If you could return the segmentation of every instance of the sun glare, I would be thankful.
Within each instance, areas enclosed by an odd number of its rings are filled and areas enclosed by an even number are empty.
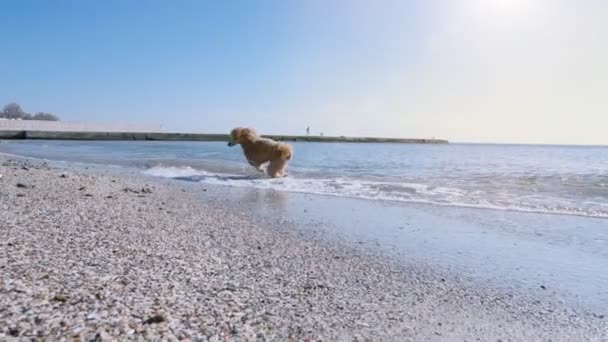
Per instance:
[[[516,12],[530,9],[536,1],[534,0],[479,0],[478,2],[485,7],[491,10],[505,12]]]

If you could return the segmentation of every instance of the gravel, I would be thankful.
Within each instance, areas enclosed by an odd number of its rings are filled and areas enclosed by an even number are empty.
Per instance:
[[[265,224],[237,207],[228,207],[213,199],[203,200],[197,190],[137,177],[122,177],[48,167],[37,161],[10,160],[0,156],[0,340],[72,340],[91,341],[130,340],[253,341],[317,340],[360,341],[559,341],[608,340],[608,329],[604,317],[546,303],[510,297],[483,285],[472,287],[423,267],[406,267],[382,257],[366,253],[356,248],[307,236],[297,230]]]

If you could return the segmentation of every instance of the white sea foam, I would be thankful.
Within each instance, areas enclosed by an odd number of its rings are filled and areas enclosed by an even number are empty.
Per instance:
[[[151,168],[143,172],[149,175],[167,178],[171,178],[190,177],[195,176],[212,175],[209,173],[204,171],[198,170],[188,166],[182,167],[177,167],[169,166],[171,167],[160,166],[156,166]]]
[[[214,173],[189,167],[171,167],[157,166],[144,171],[148,175],[236,187],[263,189],[365,199],[421,203],[500,210],[507,210],[598,217],[608,217],[608,204],[603,202],[593,203],[589,202],[584,207],[575,202],[560,198],[555,198],[539,195],[522,195],[517,193],[484,191],[477,189],[472,189],[407,182],[389,182],[355,179],[343,177],[333,178],[319,178],[301,177],[294,175],[285,178],[271,179],[257,173],[253,173],[246,175]]]

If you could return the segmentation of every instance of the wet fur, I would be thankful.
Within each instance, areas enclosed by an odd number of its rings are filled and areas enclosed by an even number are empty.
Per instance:
[[[228,145],[240,144],[242,148],[246,158],[250,165],[263,172],[262,165],[267,162],[269,162],[267,169],[268,175],[273,178],[282,177],[285,175],[285,170],[289,161],[293,155],[293,148],[288,144],[261,137],[252,129],[239,127],[232,130],[231,133],[232,142]]]

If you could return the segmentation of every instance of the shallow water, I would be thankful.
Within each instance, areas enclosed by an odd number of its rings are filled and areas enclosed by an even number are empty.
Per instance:
[[[11,141],[0,144],[0,152],[57,160],[76,161],[137,167],[149,175],[223,185],[378,200],[384,200],[494,209],[550,213],[608,218],[608,147],[466,144],[430,145],[388,144],[310,143],[294,143],[295,155],[289,166],[288,177],[281,179],[268,179],[245,163],[240,148],[230,148],[220,142],[93,142],[71,141]]]

